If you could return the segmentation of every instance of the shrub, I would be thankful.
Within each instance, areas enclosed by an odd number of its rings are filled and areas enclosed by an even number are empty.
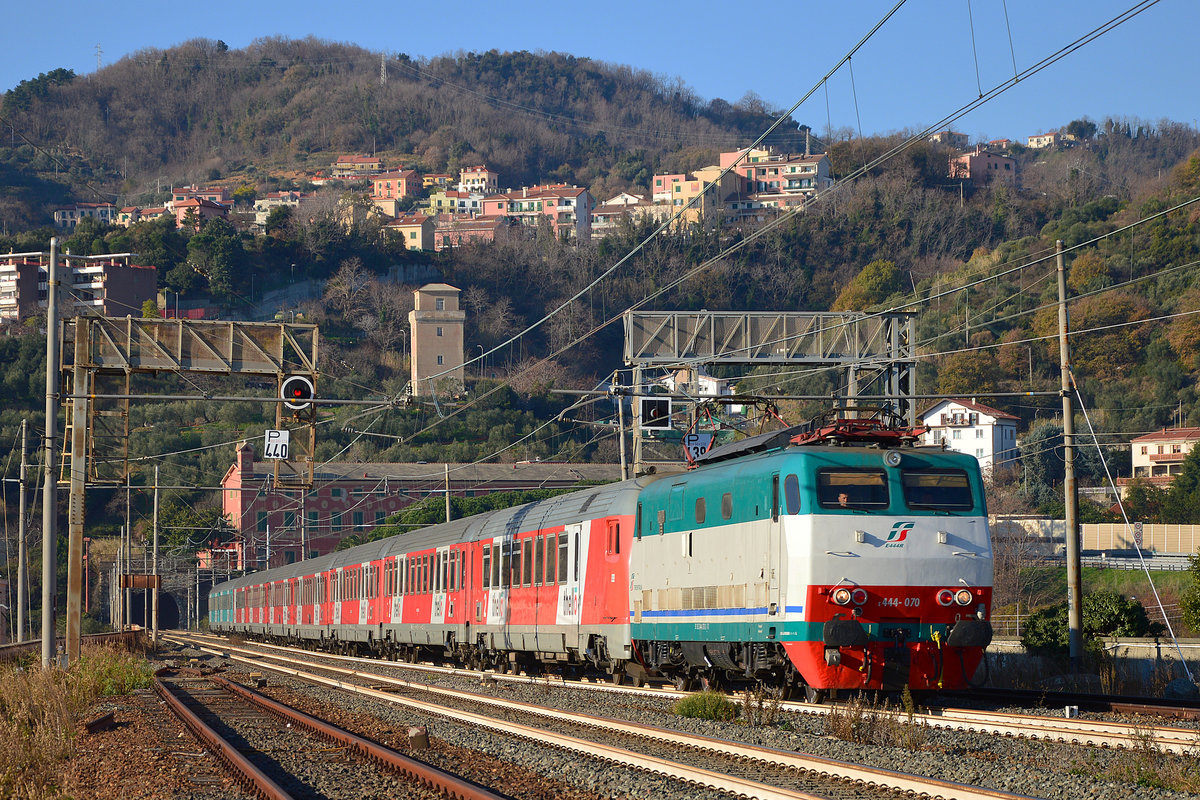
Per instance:
[[[675,714],[683,717],[707,719],[725,721],[733,720],[738,714],[737,706],[721,693],[714,691],[706,691],[692,694],[677,701],[673,709]]]

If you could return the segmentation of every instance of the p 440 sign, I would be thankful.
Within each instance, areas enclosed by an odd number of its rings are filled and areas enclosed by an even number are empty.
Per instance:
[[[285,460],[289,459],[290,431],[269,429],[265,431],[264,452],[264,459]]]

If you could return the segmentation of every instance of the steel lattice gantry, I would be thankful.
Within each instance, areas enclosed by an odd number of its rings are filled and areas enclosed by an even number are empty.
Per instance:
[[[128,476],[129,403],[137,394],[131,380],[135,374],[161,373],[254,376],[274,379],[276,401],[285,374],[304,374],[315,380],[317,373],[318,335],[316,325],[223,321],[81,316],[64,321],[61,331],[62,366],[68,415],[63,458],[69,469],[69,535],[66,645],[71,662],[79,657],[84,516],[84,492],[87,482],[119,484]],[[315,414],[310,410],[304,423],[309,432],[307,451],[300,469],[291,466],[291,476],[311,485],[315,436]],[[277,403],[276,428],[284,426],[282,403]],[[103,453],[103,458],[94,458],[93,453]]]
[[[860,398],[860,371],[869,370],[874,374],[872,394],[888,401],[899,416],[914,426],[917,412],[912,397],[915,393],[914,315],[909,313],[870,314],[857,312],[673,312],[629,311],[624,314],[625,363],[634,369],[634,386],[642,386],[642,371],[648,367],[673,368],[706,364],[830,366],[841,369],[840,395],[852,402]],[[635,461],[640,460],[640,426],[635,418]]]

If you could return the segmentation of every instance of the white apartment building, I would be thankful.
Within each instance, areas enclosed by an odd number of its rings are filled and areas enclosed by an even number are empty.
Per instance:
[[[1015,460],[1018,455],[1016,440],[1018,417],[973,401],[956,399],[939,401],[923,413],[924,424],[928,429],[921,442],[928,445],[942,445],[951,450],[975,456],[985,472],[996,466]]]

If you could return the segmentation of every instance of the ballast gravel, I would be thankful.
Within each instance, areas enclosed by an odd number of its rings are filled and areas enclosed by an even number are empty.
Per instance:
[[[911,747],[853,743],[831,736],[826,717],[779,712],[770,724],[749,725],[743,720],[720,722],[679,717],[671,711],[675,700],[584,691],[565,686],[553,678],[530,683],[420,673],[381,662],[370,670],[422,682],[508,698],[574,712],[611,716],[648,726],[661,727],[909,773],[1051,800],[1183,800],[1197,794],[1160,788],[1165,776],[1191,773],[1192,785],[1200,784],[1200,734],[1196,753],[1180,757],[1157,753],[1148,748],[1135,751],[1096,748],[925,728],[907,730]],[[375,716],[389,726],[427,725],[431,738],[510,761],[553,782],[596,797],[714,798],[725,796],[657,776],[616,767],[481,730],[343,692],[271,675],[268,689],[333,705],[348,713]],[[235,675],[246,670],[239,664],[185,649],[181,656],[203,658],[208,666],[222,665]]]

